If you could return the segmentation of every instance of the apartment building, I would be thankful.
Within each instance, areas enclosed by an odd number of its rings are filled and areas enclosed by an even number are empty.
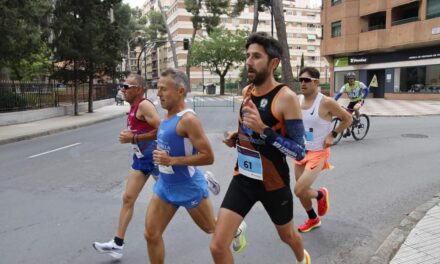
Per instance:
[[[374,97],[394,99],[440,99],[440,0],[324,0],[322,13],[323,37],[321,52],[329,61],[332,74],[331,82],[332,92],[339,89],[345,81],[344,74],[350,71],[356,72],[359,80],[368,85],[374,76],[376,75],[379,87],[371,89]]]
[[[320,18],[320,8],[297,7],[294,0],[283,0],[287,35],[291,58],[291,63],[294,77],[298,74],[302,55],[304,55],[304,65],[318,68],[321,72],[322,77],[320,81],[325,82],[329,78],[327,61],[320,54],[321,25]],[[183,38],[191,38],[192,32],[191,14],[185,10],[184,0],[162,0],[161,2],[163,7],[167,13],[168,24],[170,28],[173,40],[176,44],[177,48],[177,54],[179,67],[183,70],[186,63],[186,59],[187,51],[183,49]],[[165,46],[151,50],[146,59],[147,63],[147,79],[152,81],[157,80],[158,74],[164,67],[173,66],[172,54],[169,42]],[[251,30],[253,21],[253,6],[245,8],[239,17],[229,17],[225,15],[221,17],[221,24],[230,30],[243,29]],[[191,85],[196,86],[205,83],[215,83],[219,82],[219,77],[202,68],[193,67],[191,70]],[[271,25],[272,19],[270,10],[259,13],[259,20],[258,31],[262,31],[272,34],[272,29]],[[143,9],[143,13],[146,14],[151,10],[158,10],[157,4],[157,0],[147,0]],[[227,75],[226,82],[233,82],[239,78],[240,69],[233,69]],[[197,32],[202,36],[206,36],[206,32]],[[274,25],[273,32],[276,38],[276,30]]]

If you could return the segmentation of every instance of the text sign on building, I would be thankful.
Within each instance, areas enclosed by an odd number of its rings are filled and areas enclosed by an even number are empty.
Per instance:
[[[432,29],[432,35],[440,34],[440,27],[435,27],[433,28]]]
[[[363,64],[367,64],[369,62],[369,58],[367,57],[349,57],[349,64],[352,65]]]

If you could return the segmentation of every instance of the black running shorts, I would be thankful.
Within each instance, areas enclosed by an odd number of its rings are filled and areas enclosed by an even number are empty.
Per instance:
[[[244,218],[256,202],[260,201],[274,224],[279,225],[287,224],[293,217],[293,196],[289,185],[274,191],[266,191],[262,181],[252,179],[242,175],[234,176],[230,184],[222,203],[221,207],[236,212]]]

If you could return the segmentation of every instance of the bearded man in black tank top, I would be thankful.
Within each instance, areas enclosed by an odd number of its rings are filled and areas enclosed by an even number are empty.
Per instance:
[[[281,47],[278,41],[264,33],[254,33],[247,40],[246,46],[247,54],[246,64],[248,73],[248,78],[252,83],[243,90],[243,103],[241,107],[237,131],[229,134],[224,141],[227,146],[236,147],[238,156],[234,171],[234,175],[220,209],[213,238],[211,244],[211,252],[215,263],[233,263],[233,257],[229,248],[237,229],[244,218],[256,202],[261,202],[276,228],[281,240],[291,248],[298,263],[310,263],[310,255],[304,250],[302,239],[294,227],[293,218],[293,198],[290,186],[289,168],[286,159],[286,155],[301,161],[305,154],[304,137],[304,130],[299,102],[295,93],[286,86],[275,81],[273,74],[279,63],[282,55]],[[234,251],[241,251],[242,247],[234,247]]]

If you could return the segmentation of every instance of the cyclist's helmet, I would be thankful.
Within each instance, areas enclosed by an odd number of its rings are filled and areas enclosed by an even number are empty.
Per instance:
[[[345,75],[347,79],[356,79],[356,74],[353,72],[349,72]]]

